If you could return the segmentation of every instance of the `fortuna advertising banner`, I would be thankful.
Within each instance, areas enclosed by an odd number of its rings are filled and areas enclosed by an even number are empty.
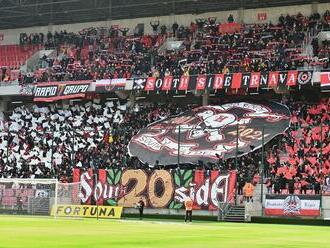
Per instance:
[[[97,183],[95,180],[94,170],[90,169],[86,171],[75,168],[73,175],[73,182],[81,182],[81,192],[78,194],[82,204],[92,204],[114,206],[135,207],[141,198],[144,201],[147,208],[160,208],[179,209],[184,208],[184,201],[188,196],[194,201],[194,209],[217,210],[220,202],[233,202],[235,192],[236,172],[232,171],[226,174],[222,174],[218,171],[196,170],[134,170],[111,169],[107,170],[101,169],[97,170]]]
[[[100,218],[117,219],[121,218],[122,210],[124,208],[119,206],[115,207],[106,206],[78,205],[56,205],[58,206],[53,206],[51,214],[52,216],[67,217],[81,217]]]
[[[84,98],[86,93],[88,90],[90,86],[91,81],[70,81],[66,82],[57,82],[41,83],[36,85],[33,94],[35,103],[36,102],[51,102],[59,100],[68,99],[80,98]]]
[[[265,144],[278,135],[282,133],[289,127],[290,115],[289,109],[285,106],[274,102],[263,103],[259,103],[237,102],[239,103],[230,103],[218,106],[204,106],[193,109],[177,116],[158,121],[139,131],[131,140],[128,146],[128,151],[131,156],[138,157],[140,161],[153,165],[157,161],[162,165],[169,165],[178,163],[178,154],[180,163],[198,164],[199,161],[208,162],[217,162],[220,157],[224,159],[235,157],[236,151],[237,132],[238,134],[238,156],[242,156],[261,147],[262,143],[262,130],[264,127],[264,142]]]
[[[320,216],[321,196],[313,195],[266,195],[265,206],[264,210],[266,215],[273,216]]]

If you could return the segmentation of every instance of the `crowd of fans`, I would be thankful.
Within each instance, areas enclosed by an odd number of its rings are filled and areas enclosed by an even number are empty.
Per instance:
[[[24,106],[16,108],[13,112],[4,115],[9,120],[0,127],[0,176],[11,178],[17,177],[40,178],[57,177],[63,181],[70,181],[72,176],[72,168],[77,167],[84,169],[93,168],[120,168],[124,167],[137,168],[158,168],[157,165],[142,164],[137,158],[130,157],[127,152],[127,145],[134,134],[150,123],[181,112],[192,107],[190,106],[180,107],[174,104],[159,105],[150,103],[130,106],[130,104],[110,101],[93,100],[84,103],[69,105],[61,107],[54,104],[44,107],[34,106],[30,108]],[[312,193],[319,194],[330,177],[330,130],[330,104],[328,99],[315,104],[308,104],[301,102],[284,100],[292,112],[291,124],[286,133],[265,146],[265,166],[264,170],[268,192],[279,193]],[[218,169],[224,173],[229,170],[237,170],[238,174],[237,185],[239,194],[243,193],[244,185],[248,182],[255,184],[260,182],[261,159],[262,155],[260,149],[240,157],[236,166],[235,159],[220,160],[216,163],[198,164],[195,168]],[[192,165],[181,165],[182,169],[191,166]]]
[[[327,43],[320,47],[312,42],[314,49],[315,58],[303,53],[303,42],[309,42],[308,37],[315,36],[320,30],[329,30],[330,14],[327,10],[322,16],[316,13],[307,18],[300,13],[296,15],[281,15],[277,24],[270,23],[264,24],[242,24],[239,29],[234,32],[223,32],[216,18],[198,19],[187,27],[174,23],[170,28],[157,21],[150,22],[153,32],[152,34],[144,34],[138,31],[129,32],[129,28],[110,27],[112,28],[89,28],[76,33],[69,33],[65,31],[50,33],[44,35],[39,33],[30,35],[22,34],[20,40],[22,44],[44,44],[46,48],[56,49],[58,56],[41,58],[41,68],[34,73],[32,81],[90,80],[114,78],[144,77],[151,76],[155,77],[188,75],[258,71],[291,70],[313,65],[329,68],[329,55]],[[174,36],[182,42],[180,47],[163,49],[162,46],[168,37]],[[234,21],[232,16],[227,19],[229,24]],[[25,79],[31,81],[31,78]]]
[[[72,105],[60,108],[55,105],[51,105],[47,107],[39,107],[35,105],[31,108],[23,106],[17,108],[8,115],[8,122],[0,128],[0,176],[8,178],[34,177],[39,178],[59,177],[63,182],[71,179],[73,167],[92,168],[126,167],[130,166],[137,167],[142,166],[136,158],[131,159],[127,153],[127,145],[133,135],[143,127],[150,123],[167,116],[180,113],[182,109],[176,106],[159,106],[150,104],[142,106],[137,105],[133,108],[127,108],[127,104],[121,104],[117,102],[101,102],[96,100],[79,105]]]
[[[328,10],[322,15],[314,14],[308,18],[299,13],[294,16],[280,16],[278,24],[265,24],[241,25],[240,30],[232,33],[222,33],[216,18],[198,19],[188,27],[175,23],[169,28],[157,21],[150,22],[154,34],[146,35],[136,30],[131,34],[127,28],[89,28],[77,33],[59,32],[44,34],[20,34],[20,44],[42,44],[47,48],[56,49],[56,56],[45,56],[40,59],[41,67],[36,72],[23,75],[19,74],[18,80],[23,83],[70,80],[91,80],[115,78],[178,76],[187,75],[259,71],[292,70],[314,63],[316,59],[302,56],[302,43],[308,34],[314,36],[320,31],[329,29],[330,21],[330,14]],[[152,122],[186,110],[191,106],[182,107],[172,104],[161,105],[149,104],[129,106],[128,103],[96,100],[62,107],[54,103],[40,108],[36,104],[32,107],[23,106],[5,114],[6,124],[0,125],[0,177],[28,177],[57,177],[64,181],[71,181],[72,168],[146,167],[155,165],[142,164],[135,158],[128,157],[127,145],[132,136],[140,129]],[[323,185],[328,185],[330,172],[330,131],[329,100],[322,101],[312,105],[297,101],[285,100],[292,113],[291,126],[285,133],[267,146],[266,153],[265,174],[268,192],[277,193],[320,193]],[[239,158],[237,168],[233,159],[219,161],[215,164],[200,164],[196,166],[208,169],[216,168],[222,171],[236,169],[238,173],[238,193],[243,194],[244,185],[248,182],[260,183],[261,151],[257,150]],[[323,68],[329,68],[329,43],[314,39],[312,43],[314,55]],[[181,43],[180,47],[173,49],[166,49],[162,46],[168,37],[176,37]],[[2,80],[7,73],[7,69],[1,69]],[[230,16],[227,23],[234,23],[234,18]]]
[[[322,35],[325,33],[320,33],[316,36],[317,32],[311,32],[316,34],[315,35],[311,42],[313,56],[318,59],[311,62],[311,65],[317,66],[321,65],[325,68],[329,68],[330,48],[330,44],[329,39],[328,39]],[[324,29],[322,30],[326,31],[330,30],[329,26],[330,18],[330,11],[326,11],[323,16]],[[315,14],[315,19],[320,19],[320,15],[319,14]]]
[[[328,98],[316,104],[308,105],[300,102],[288,103],[292,109],[291,125],[289,129],[285,134],[280,142],[268,151],[267,168],[267,173],[270,178],[267,182],[267,188],[275,193],[305,193],[313,191],[316,195],[321,192],[321,185],[325,184],[330,175],[330,134],[329,130],[330,124],[330,103]]]

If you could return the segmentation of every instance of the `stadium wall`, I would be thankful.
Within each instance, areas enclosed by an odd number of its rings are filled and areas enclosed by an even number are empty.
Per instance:
[[[252,217],[251,220],[252,223],[272,224],[280,224],[299,225],[319,226],[330,226],[330,220],[318,219],[307,219],[287,218],[279,218],[259,217]]]
[[[252,204],[246,204],[245,208],[246,220],[249,221],[259,223],[269,223],[288,224],[323,225],[330,225],[330,196],[322,196],[322,203],[321,216],[316,218],[312,217],[280,217],[276,216],[272,217],[262,215],[262,207],[259,199],[255,200]],[[185,213],[184,209],[149,209],[144,210],[145,215],[149,218],[169,218],[180,219]],[[199,210],[195,210],[193,214],[195,216],[199,219],[207,218],[209,220],[217,220],[219,212],[217,211]],[[124,208],[123,213],[123,217],[138,217],[138,210],[134,208]]]
[[[183,222],[185,215],[185,211],[183,210],[179,212],[175,213],[169,213],[171,214],[165,213],[155,213],[149,212],[145,210],[144,213],[144,219],[157,219],[157,220],[161,219],[170,220],[168,219],[175,220],[182,220]],[[193,214],[193,221],[197,220],[204,221],[216,221],[218,220],[218,216],[216,214],[212,215],[208,214],[210,213],[205,214],[198,212],[194,211]],[[122,214],[122,218],[139,218],[139,214],[137,209],[132,209],[132,211],[128,211],[124,209]]]
[[[184,216],[186,212],[184,209],[168,209],[150,208],[146,208],[143,213],[147,216],[167,216],[168,219],[169,217],[170,216]],[[198,210],[197,210],[193,211],[194,216],[200,216],[211,217],[215,219],[217,219],[219,212],[219,211]],[[126,216],[132,215],[136,215],[139,213],[138,209],[134,208],[124,208],[123,211],[123,215]]]
[[[266,23],[270,22],[277,23],[278,17],[282,14],[289,14],[294,15],[300,12],[304,15],[309,15],[314,12],[317,11],[323,12],[328,9],[330,10],[330,3],[325,3],[319,4],[315,3],[303,5],[265,8],[251,9],[241,9],[228,11],[212,12],[205,13],[198,15],[189,14],[181,15],[174,15],[153,17],[129,19],[106,21],[93,22],[58,25],[42,26],[25,28],[0,30],[0,34],[4,34],[4,38],[0,44],[4,45],[11,44],[18,44],[19,40],[19,34],[24,32],[28,34],[33,33],[43,33],[65,30],[69,32],[76,32],[87,27],[107,27],[111,25],[119,25],[119,27],[129,27],[132,33],[137,23],[145,23],[145,33],[152,33],[150,22],[152,20],[158,20],[162,23],[170,27],[175,21],[180,25],[188,25],[193,21],[198,18],[217,17],[217,21],[222,22],[226,22],[229,15],[232,14],[236,20],[245,23]],[[258,20],[258,13],[264,13],[267,15],[267,19],[263,21]]]

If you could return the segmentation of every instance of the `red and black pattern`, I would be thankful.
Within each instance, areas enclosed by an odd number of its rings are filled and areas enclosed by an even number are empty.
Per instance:
[[[138,78],[133,80],[133,91],[139,91],[191,91],[195,90],[199,91],[210,90],[227,90],[231,89],[238,90],[240,89],[251,90],[268,88],[291,87],[310,85],[312,85],[313,71],[301,71],[294,70],[290,71],[257,72],[255,72],[206,75],[182,76],[179,78],[171,76],[167,76],[163,78],[157,78],[153,77],[145,78]]]

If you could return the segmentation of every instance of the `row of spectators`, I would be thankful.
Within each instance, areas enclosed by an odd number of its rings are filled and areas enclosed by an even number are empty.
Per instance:
[[[62,181],[70,181],[72,176],[72,168],[77,167],[85,169],[92,168],[128,167],[133,168],[160,168],[157,164],[153,165],[143,164],[135,158],[130,157],[127,152],[127,145],[133,135],[150,123],[179,113],[192,107],[188,105],[184,107],[172,104],[157,105],[153,104],[147,104],[131,106],[127,103],[95,100],[80,104],[61,106],[52,104],[45,107],[34,106],[30,108],[24,106],[16,108],[12,113],[6,114],[8,119],[7,124],[0,125],[0,177],[39,178],[59,177]],[[330,135],[329,131],[330,123],[329,111],[330,107],[329,99],[316,104],[308,104],[301,102],[284,101],[292,110],[291,126],[284,134],[266,146],[265,181],[269,192],[280,193],[320,193],[323,185],[326,185],[330,177]],[[256,184],[260,182],[261,158],[261,149],[239,158],[237,168],[234,159],[220,160],[216,163],[198,164],[196,168],[219,169],[223,172],[234,169],[238,170],[238,191],[241,195],[245,182],[252,182]],[[181,165],[182,168],[193,167],[190,165]]]
[[[233,30],[224,32],[216,21],[216,18],[198,19],[187,28],[174,22],[171,30],[157,21],[153,21],[149,24],[153,27],[153,35],[129,35],[127,28],[121,29],[114,27],[110,29],[100,28],[91,28],[83,30],[77,34],[64,31],[53,34],[48,33],[45,39],[36,34],[39,38],[32,36],[31,40],[43,40],[46,47],[55,48],[59,56],[54,57],[45,57],[40,60],[44,68],[37,70],[31,81],[91,80],[112,78],[145,77],[149,76],[160,77],[167,75],[179,76],[186,75],[259,71],[292,70],[313,65],[318,65],[325,69],[329,67],[329,53],[324,53],[322,49],[316,53],[317,57],[311,57],[305,54],[302,45],[304,41],[308,41],[305,35],[316,34],[320,31],[329,29],[329,10],[322,15],[314,14],[309,17],[304,16],[300,13],[294,16],[280,16],[278,24],[244,24]],[[166,38],[175,35],[181,43],[179,47],[162,48]]]

